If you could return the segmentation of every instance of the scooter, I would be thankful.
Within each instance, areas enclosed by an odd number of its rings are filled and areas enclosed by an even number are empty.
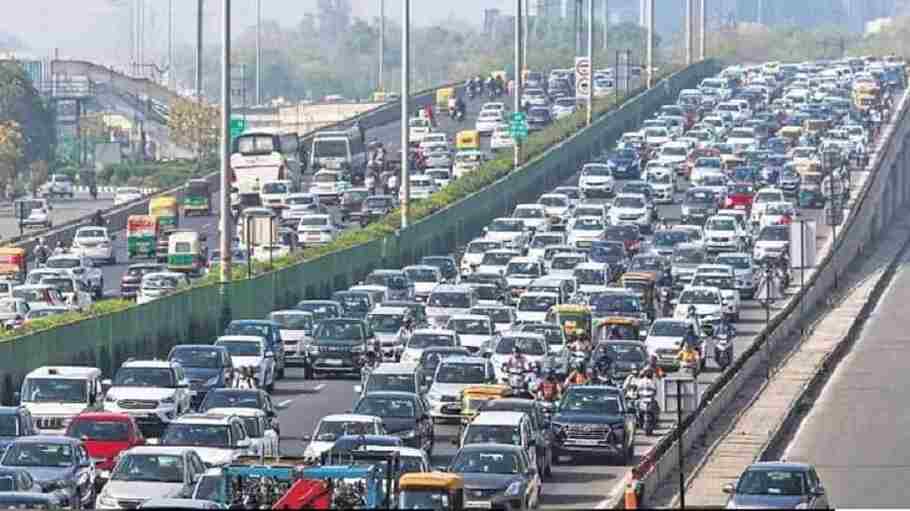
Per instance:
[[[648,436],[652,435],[657,422],[657,409],[656,392],[654,389],[646,388],[639,391],[636,405],[638,426],[643,429]]]
[[[513,396],[518,397],[531,397],[528,386],[528,372],[519,368],[512,366],[504,366],[503,368],[506,373],[507,381]]]
[[[728,326],[725,336],[717,340],[714,349],[714,359],[721,371],[724,371],[732,363],[734,356],[734,345],[733,341],[736,334],[732,326]]]

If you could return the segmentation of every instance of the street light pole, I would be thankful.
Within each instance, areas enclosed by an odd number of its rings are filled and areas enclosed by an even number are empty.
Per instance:
[[[654,11],[655,4],[653,0],[647,0],[647,67],[647,84],[648,88],[652,88],[654,79],[653,72],[654,20],[655,20]]]
[[[221,117],[220,178],[221,182],[220,191],[221,201],[220,222],[221,228],[220,249],[221,253],[220,274],[220,281],[223,285],[230,281],[232,256],[231,251],[232,232],[230,222],[230,142],[231,92],[231,66],[230,51],[231,47],[230,24],[230,0],[223,0],[222,56],[221,61],[222,72],[221,95]]]
[[[685,36],[686,40],[685,44],[686,58],[686,65],[691,65],[692,61],[692,42],[693,38],[692,33],[692,20],[693,0],[685,0]]]
[[[379,37],[379,47],[378,80],[377,90],[383,91],[384,81],[383,83],[384,69],[384,58],[385,36],[385,0],[380,0],[380,14]]]
[[[521,41],[523,9],[522,8],[522,0],[516,0],[516,12],[514,28],[515,37],[514,42],[514,67],[513,112],[517,113],[521,111],[521,97],[523,88],[522,79],[522,61]],[[520,166],[521,148],[521,139],[516,136],[513,140],[513,165],[516,169]]]
[[[603,24],[604,30],[602,38],[603,44],[603,50],[606,51],[608,47],[609,7],[609,0],[603,0]]]
[[[765,308],[765,336],[764,343],[766,359],[766,376],[769,381],[771,378],[771,361],[770,338],[768,331],[768,329],[770,322],[770,311],[772,295],[772,288],[773,270],[770,262],[767,262],[765,268],[765,278],[766,294],[764,302]]]
[[[593,76],[595,67],[594,64],[594,38],[593,34],[594,30],[594,0],[588,0],[588,21],[587,44],[587,52],[589,63],[589,72],[587,98],[588,105],[586,123],[589,127],[593,121]]]
[[[197,0],[196,52],[195,57],[195,89],[197,101],[201,101],[203,96],[202,60],[203,58],[203,0]]]
[[[700,0],[699,20],[700,30],[700,52],[699,50],[700,60],[706,60],[706,39],[707,35],[706,30],[706,14],[709,0]]]
[[[261,0],[257,0],[257,14],[256,37],[256,71],[255,69],[256,77],[256,93],[255,100],[257,106],[260,105],[262,100],[261,95],[261,63],[262,59],[261,36],[261,24],[262,20],[261,13]]]
[[[168,82],[170,90],[176,90],[176,75],[174,67],[174,21],[173,0],[169,0],[168,5]]]
[[[685,478],[684,467],[683,430],[682,401],[682,380],[676,379],[676,396],[677,418],[677,434],[678,456],[679,487],[680,495],[680,509],[685,510]]]
[[[401,229],[407,228],[408,224],[410,191],[409,174],[409,84],[410,67],[409,40],[410,0],[402,0],[402,46],[401,53],[402,57],[401,86],[401,162],[401,183],[399,183],[400,193]]]

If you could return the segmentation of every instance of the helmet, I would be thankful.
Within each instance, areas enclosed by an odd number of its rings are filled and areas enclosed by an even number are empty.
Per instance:
[[[521,349],[518,343],[515,343],[513,346],[513,350],[512,350],[514,355],[518,355],[522,354]]]
[[[643,368],[639,375],[645,378],[652,378],[653,376],[653,370],[649,368]]]
[[[64,246],[62,241],[57,241],[56,245],[55,246],[59,248],[63,248],[63,246]]]
[[[688,311],[687,311],[689,315],[694,315],[697,313],[697,309],[696,308],[693,304],[688,307]]]

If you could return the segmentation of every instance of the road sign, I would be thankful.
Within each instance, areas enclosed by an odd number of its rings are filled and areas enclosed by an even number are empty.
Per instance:
[[[524,113],[514,113],[512,116],[512,120],[509,125],[510,136],[515,140],[522,140],[528,138],[528,128]]]
[[[524,112],[515,112],[511,114],[511,121],[514,123],[525,123],[526,121],[526,116]]]
[[[586,98],[589,92],[590,84],[590,80],[586,78],[576,81],[576,95],[581,97]]]
[[[591,76],[591,72],[590,59],[587,57],[576,57],[575,62],[575,73],[576,81],[582,78],[588,78]]]
[[[246,130],[246,120],[241,118],[232,118],[230,121],[230,134],[231,140],[236,138]]]

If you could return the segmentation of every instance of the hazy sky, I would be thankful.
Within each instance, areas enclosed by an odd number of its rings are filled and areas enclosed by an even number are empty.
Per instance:
[[[15,6],[7,9],[0,19],[0,31],[12,34],[29,47],[28,52],[40,56],[50,55],[55,48],[59,48],[61,57],[89,59],[111,64],[122,64],[129,61],[131,50],[131,8],[138,0],[29,0],[15,2]],[[480,24],[483,8],[500,8],[505,12],[511,11],[514,0],[458,0],[454,2],[435,0],[411,0],[412,22],[423,24],[444,19],[454,15],[467,21]],[[158,52],[163,55],[167,47],[167,20],[168,0],[143,0],[146,7],[145,26],[147,56]],[[292,25],[299,21],[305,13],[315,11],[316,0],[261,0],[264,20],[277,20],[284,25]],[[172,0],[174,5],[175,19],[175,37],[177,46],[191,44],[194,39],[196,0]],[[238,31],[255,23],[256,0],[232,0],[232,29]],[[222,0],[205,0],[207,35],[210,41],[219,38]],[[352,0],[354,15],[365,17],[378,16],[380,0]],[[402,0],[386,0],[387,16],[399,17]]]

